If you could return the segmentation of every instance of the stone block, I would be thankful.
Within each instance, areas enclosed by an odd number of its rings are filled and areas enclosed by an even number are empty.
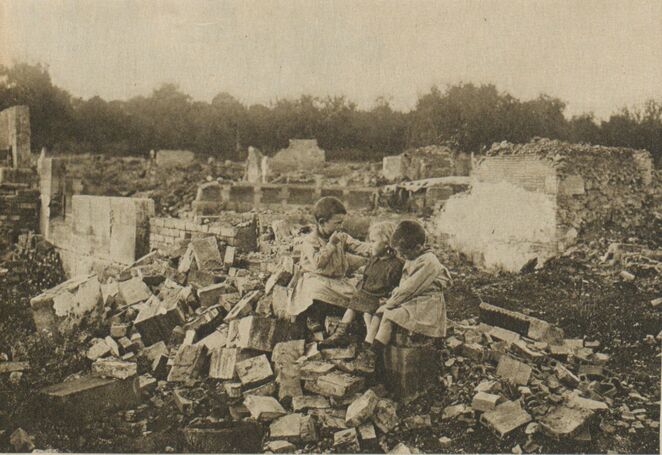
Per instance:
[[[539,421],[545,433],[552,438],[559,439],[570,438],[579,434],[582,430],[586,428],[590,420],[594,414],[591,410],[580,408],[572,408],[565,406],[558,406],[553,409]]]
[[[224,257],[223,262],[226,267],[230,267],[234,265],[236,254],[236,248],[233,246],[226,246],[224,254]]]
[[[216,238],[212,236],[200,239],[192,240],[190,244],[192,251],[198,270],[205,270],[222,269],[224,264],[223,259],[219,250]]]
[[[379,397],[370,389],[357,399],[351,403],[347,409],[346,418],[346,424],[349,426],[356,427],[363,423],[372,417],[376,406],[379,401]]]
[[[254,304],[259,300],[262,295],[262,291],[256,290],[247,294],[229,311],[224,320],[227,322],[232,320],[241,318],[248,315],[252,312]]]
[[[157,379],[148,374],[143,374],[138,377],[137,388],[137,393],[139,397],[144,397],[156,390],[158,383]]]
[[[172,367],[168,375],[168,382],[184,382],[199,379],[203,376],[203,372],[207,359],[207,350],[205,346],[199,345],[182,345],[179,349],[174,359]]]
[[[228,396],[230,398],[235,399],[233,398],[238,398],[242,396],[241,387],[241,383],[224,383],[223,385],[224,389]]]
[[[355,344],[351,344],[346,347],[331,348],[327,349],[323,349],[320,351],[324,359],[331,360],[341,360],[352,359],[356,357],[356,353],[357,349]]]
[[[247,385],[257,384],[267,380],[273,376],[273,372],[270,364],[265,354],[238,362],[237,361],[235,368],[238,376],[242,384],[246,386]]]
[[[184,396],[184,391],[176,389],[173,392],[173,396],[175,404],[181,413],[185,415],[191,415],[193,412],[194,402]]]
[[[245,390],[242,394],[245,397],[250,395],[261,396],[274,396],[276,393],[276,384],[273,380],[268,382],[250,389]]]
[[[38,331],[44,331],[57,336],[71,333],[84,321],[96,322],[101,316],[102,300],[100,283],[95,275],[91,276],[83,276],[71,279],[31,299],[30,303],[35,324]]]
[[[236,377],[236,373],[235,369],[240,353],[240,349],[236,348],[216,348],[211,351],[209,374],[209,377],[213,379],[230,380]]]
[[[300,369],[300,374],[302,379],[307,380],[315,380],[322,376],[327,374],[334,370],[335,366],[331,363],[322,361],[308,361],[303,364]]]
[[[286,365],[295,363],[300,357],[304,355],[305,349],[305,340],[295,340],[280,342],[275,344],[272,351],[271,360],[273,364],[275,372],[279,372],[282,367]]]
[[[197,293],[199,302],[201,306],[205,307],[209,307],[218,303],[220,296],[226,292],[227,286],[223,283],[215,284],[198,289]]]
[[[180,302],[176,301],[163,302],[157,296],[152,296],[149,300],[142,305],[134,321],[134,326],[142,336],[143,343],[147,346],[161,341],[168,340],[172,332],[175,327],[184,323],[185,319],[185,313]]]
[[[262,425],[255,422],[247,421],[233,422],[230,426],[222,428],[187,428],[183,429],[184,439],[193,452],[202,453],[256,453],[260,452],[262,439],[264,431]]]
[[[292,398],[292,409],[296,412],[302,411],[306,411],[310,409],[326,409],[330,408],[329,400],[325,397],[317,395],[300,395]]]
[[[358,427],[358,431],[361,441],[366,442],[373,441],[377,439],[376,433],[374,425],[370,422],[365,422]]]
[[[264,448],[266,451],[277,454],[282,453],[295,453],[296,449],[295,445],[287,441],[281,440],[277,440],[275,441],[269,441]]]
[[[415,398],[425,393],[434,382],[438,375],[438,366],[435,349],[428,347],[410,347],[388,346],[384,351],[385,382],[388,389],[400,400],[407,401]]]
[[[344,453],[349,453],[356,452],[360,451],[360,446],[357,432],[355,428],[350,428],[348,429],[339,431],[334,434],[334,440],[333,447],[338,450]]]
[[[560,382],[565,385],[569,387],[574,388],[578,386],[581,380],[569,370],[561,364],[557,364],[554,369],[556,375]]]
[[[415,415],[407,417],[403,422],[404,427],[409,430],[421,429],[425,428],[429,428],[432,426],[432,422],[430,414],[424,414],[420,415]]]
[[[97,359],[92,365],[92,373],[96,376],[107,378],[126,379],[136,375],[137,373],[137,364],[134,362],[130,362],[109,358]]]
[[[396,403],[388,399],[380,399],[375,408],[372,419],[375,426],[383,433],[388,433],[394,429],[398,425],[399,421],[397,414],[397,407]]]
[[[272,310],[274,314],[277,318],[289,321],[290,317],[287,311],[288,295],[288,288],[283,286],[275,285],[272,291]]]
[[[421,453],[420,450],[415,447],[410,447],[402,442],[397,444],[394,448],[389,451],[388,454],[408,455],[413,454],[417,454]]]
[[[486,426],[491,429],[501,438],[502,438],[519,427],[531,421],[531,416],[524,410],[520,406],[519,402],[507,401],[498,405],[495,410],[486,412],[481,415],[480,421]]]
[[[296,325],[287,321],[280,320],[255,316],[248,316],[240,320],[237,328],[238,332],[238,338],[237,345],[242,348],[270,352],[277,343],[299,337],[301,332]]]
[[[110,336],[118,339],[126,336],[128,332],[130,325],[126,323],[112,323],[110,329]]]
[[[494,410],[501,399],[499,395],[483,392],[479,392],[473,397],[472,404],[472,408],[477,411],[483,412],[490,411]]]
[[[94,361],[99,358],[107,356],[111,354],[111,347],[106,344],[105,340],[97,339],[88,350],[86,355],[88,359]]]
[[[606,410],[609,408],[605,402],[581,397],[576,394],[572,394],[568,400],[567,404],[569,407],[576,408],[584,409],[593,411]]]
[[[165,342],[161,341],[148,346],[143,349],[142,354],[149,362],[154,362],[155,359],[162,355],[167,356],[169,352]]]
[[[214,349],[221,348],[225,346],[227,339],[228,332],[227,327],[220,328],[215,330],[210,334],[198,341],[196,344],[205,345],[210,352]]]
[[[520,340],[520,336],[518,333],[499,327],[491,327],[488,333],[491,337],[497,340],[505,341],[509,347],[510,346],[517,341]]]
[[[68,416],[76,416],[86,418],[98,418],[99,414],[110,410],[131,408],[139,402],[139,398],[134,392],[134,382],[135,378],[123,380],[85,376],[80,378],[54,385],[41,389],[41,393],[46,396],[51,404],[66,411]]]
[[[311,416],[296,413],[286,415],[275,420],[270,425],[270,439],[280,439],[297,442],[316,442],[319,438],[317,430],[314,420]]]
[[[124,305],[133,305],[140,302],[148,300],[152,295],[151,291],[141,278],[135,277],[128,280],[124,281],[118,283],[119,291],[119,297]]]
[[[265,285],[265,294],[269,295],[276,285],[287,286],[291,279],[294,273],[294,262],[292,258],[288,256],[283,256],[280,261],[277,269],[269,278]]]
[[[288,413],[285,410],[275,398],[266,396],[256,396],[250,395],[245,397],[243,403],[250,413],[251,417],[259,421],[271,421]]]
[[[314,381],[306,381],[305,384],[306,389],[314,393],[330,397],[343,398],[360,391],[365,387],[365,378],[353,376],[346,373],[337,372],[333,372],[322,376]]]
[[[497,376],[502,377],[518,385],[527,385],[531,374],[532,370],[530,366],[507,355],[503,355],[499,361],[496,372]]]
[[[278,383],[278,399],[283,402],[290,400],[295,397],[303,395],[303,391],[302,389],[298,366],[294,364],[288,364],[281,368],[278,374],[276,382]]]

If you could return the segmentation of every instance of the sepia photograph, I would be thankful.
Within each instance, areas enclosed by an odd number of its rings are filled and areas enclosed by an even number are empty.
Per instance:
[[[0,0],[0,453],[292,453],[660,454],[662,361],[662,0]]]

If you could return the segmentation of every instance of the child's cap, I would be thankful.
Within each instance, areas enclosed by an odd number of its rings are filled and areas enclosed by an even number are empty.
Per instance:
[[[334,215],[339,214],[343,214],[343,215],[347,213],[346,209],[344,205],[338,198],[330,196],[322,198],[318,200],[314,206],[313,210],[313,214],[316,221],[324,220],[328,220]]]
[[[391,245],[396,246],[401,246],[408,249],[416,248],[417,246],[425,244],[426,238],[425,230],[419,222],[411,220],[404,220],[397,225],[391,239]]]
[[[391,244],[391,239],[396,228],[396,224],[394,222],[384,221],[372,224],[369,229],[369,237],[377,237],[384,242],[389,245]]]

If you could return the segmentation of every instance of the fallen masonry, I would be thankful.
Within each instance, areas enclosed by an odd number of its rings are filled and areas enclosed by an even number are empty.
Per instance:
[[[565,337],[563,331],[546,321],[482,302],[478,319],[449,322],[448,336],[443,340],[420,339],[398,330],[381,358],[375,359],[356,338],[348,346],[324,348],[318,345],[339,323],[339,317],[326,317],[324,331],[311,335],[301,322],[288,318],[284,310],[299,261],[296,248],[284,248],[278,255],[232,250],[219,239],[201,235],[170,248],[161,248],[111,277],[85,276],[44,292],[32,307],[35,321],[57,334],[95,323],[94,337],[86,337],[84,354],[90,373],[43,389],[49,409],[65,406],[82,417],[119,409],[142,413],[145,409],[169,407],[187,424],[180,427],[188,448],[199,451],[237,450],[284,452],[346,451],[416,453],[414,445],[395,443],[403,431],[415,436],[445,426],[466,425],[473,431],[488,431],[505,440],[511,435],[525,452],[534,443],[521,437],[546,435],[563,440],[581,437],[594,419],[617,411],[616,401],[623,394],[622,385],[612,382],[600,344]],[[623,412],[628,431],[651,427],[655,414],[643,413]],[[421,403],[462,387],[465,391],[444,405],[437,401],[428,409],[418,407]],[[28,363],[0,361],[0,373],[30,372]],[[449,432],[434,434],[440,448],[452,447],[458,436]],[[78,301],[91,311],[57,313],[62,308],[70,309]]]

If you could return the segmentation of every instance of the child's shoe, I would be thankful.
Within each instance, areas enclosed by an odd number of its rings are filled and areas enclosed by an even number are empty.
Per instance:
[[[341,322],[339,322],[333,334],[324,340],[318,343],[319,346],[324,347],[328,347],[345,346],[349,345],[351,341],[349,335],[349,324]]]

